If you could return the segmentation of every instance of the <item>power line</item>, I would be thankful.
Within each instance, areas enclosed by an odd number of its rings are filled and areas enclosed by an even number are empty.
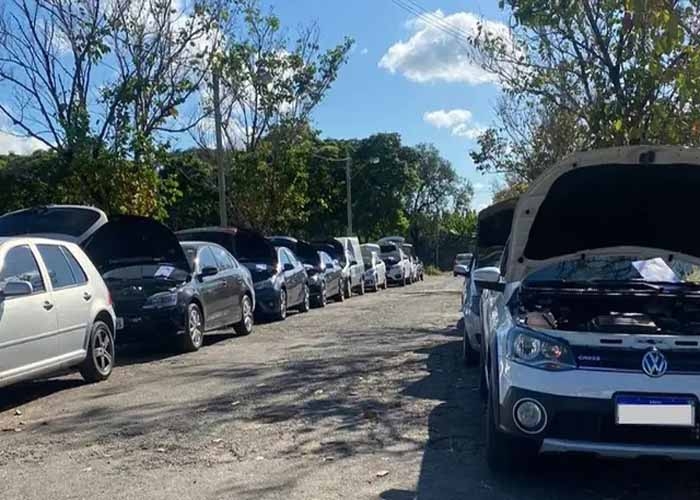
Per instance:
[[[412,0],[391,0],[395,5],[419,18],[423,22],[429,26],[434,28],[452,37],[462,44],[466,48],[473,49],[472,42],[468,35],[440,17],[432,13]]]

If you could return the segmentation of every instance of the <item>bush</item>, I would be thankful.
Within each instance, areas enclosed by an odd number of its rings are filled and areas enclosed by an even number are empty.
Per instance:
[[[433,265],[428,265],[427,267],[426,265],[424,272],[426,275],[433,276],[441,275],[443,272],[437,267]]]

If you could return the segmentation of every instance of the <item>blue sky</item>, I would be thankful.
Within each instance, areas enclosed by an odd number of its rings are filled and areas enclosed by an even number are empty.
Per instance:
[[[424,142],[434,143],[460,174],[470,180],[476,189],[474,208],[486,207],[491,197],[491,185],[497,178],[477,173],[467,154],[476,145],[471,137],[479,128],[493,124],[493,111],[499,90],[479,68],[473,67],[463,61],[464,45],[458,38],[435,28],[441,15],[443,26],[456,26],[454,31],[467,32],[470,28],[470,20],[477,18],[506,22],[505,13],[499,10],[496,1],[414,0],[416,4],[435,14],[430,18],[432,26],[421,21],[412,22],[417,17],[388,0],[265,0],[273,7],[285,26],[291,29],[315,21],[320,26],[322,46],[327,47],[339,42],[346,34],[357,41],[348,65],[344,67],[337,82],[313,116],[315,124],[327,136],[340,138],[365,136],[378,132],[399,132],[408,144]],[[396,43],[404,43],[385,56]]]

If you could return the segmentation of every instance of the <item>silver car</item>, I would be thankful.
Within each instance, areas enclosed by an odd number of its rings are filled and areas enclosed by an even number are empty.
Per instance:
[[[114,365],[115,357],[114,343],[115,317],[108,290],[96,269],[80,248],[75,243],[39,238],[0,238],[0,387],[10,384],[76,367],[87,382],[96,382],[108,378]]]
[[[386,265],[380,257],[381,249],[378,244],[368,243],[360,245],[365,267],[364,279],[365,283],[365,288],[376,292],[380,289],[387,289]]]
[[[696,149],[638,146],[578,153],[546,171],[519,200],[500,270],[480,277],[478,285],[486,289],[482,297],[482,321],[484,335],[481,376],[487,402],[486,448],[489,464],[497,469],[511,468],[538,453],[583,453],[625,458],[649,456],[677,459],[700,459],[697,411],[700,396],[700,239],[692,222],[700,189],[700,151]]]

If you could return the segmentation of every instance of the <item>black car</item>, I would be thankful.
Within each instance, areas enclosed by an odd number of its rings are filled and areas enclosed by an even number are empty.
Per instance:
[[[305,241],[285,236],[277,236],[268,238],[274,245],[287,248],[292,251],[304,266],[307,272],[310,291],[312,301],[319,307],[326,307],[329,297],[339,301],[344,301],[344,283],[342,269],[326,252],[316,250],[314,246]]]
[[[219,244],[233,254],[251,273],[256,295],[256,311],[258,315],[282,320],[286,318],[288,309],[297,307],[302,311],[307,311],[310,306],[310,295],[306,272],[303,266],[290,251],[283,248],[277,248],[267,239],[258,232],[240,228],[207,227],[183,230],[175,233],[181,241],[206,241]]]
[[[344,294],[344,299],[351,297],[350,280],[350,263],[344,245],[336,239],[330,239],[328,240],[324,240],[314,241],[310,243],[312,247],[318,251],[324,252],[330,256],[334,264],[340,268],[341,272],[341,277]]]
[[[112,295],[119,330],[118,338],[139,340],[155,336],[174,336],[183,351],[194,351],[201,347],[206,332],[233,325],[238,334],[248,334],[252,332],[255,297],[250,273],[243,267],[222,247],[208,243],[193,243],[181,244],[169,229],[152,219],[134,216],[119,216],[110,220],[91,235],[84,245],[85,250],[102,275]]]

